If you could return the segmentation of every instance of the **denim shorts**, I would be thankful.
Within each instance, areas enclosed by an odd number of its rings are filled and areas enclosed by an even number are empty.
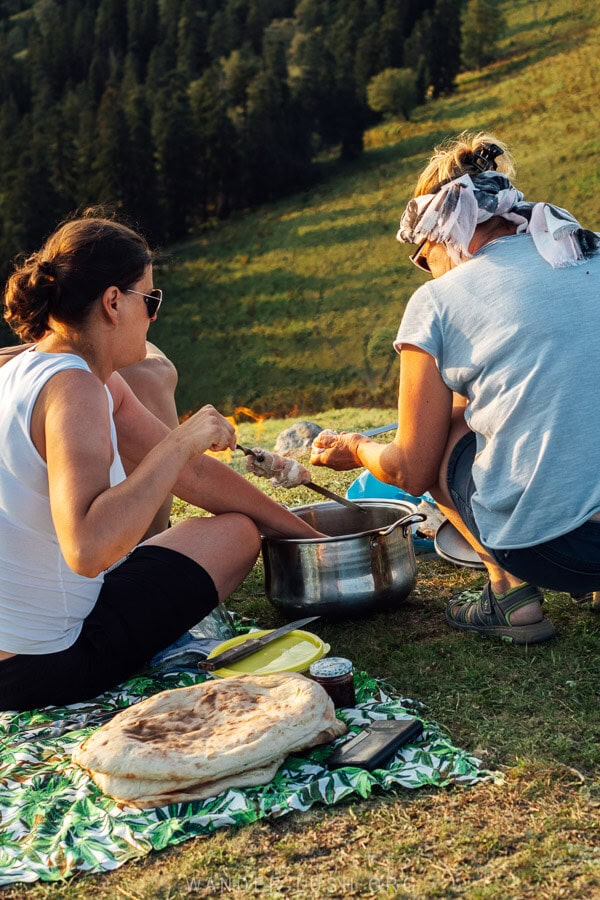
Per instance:
[[[502,568],[519,578],[548,589],[576,594],[582,594],[600,589],[600,522],[587,522],[567,534],[533,547],[504,550],[485,547],[490,554]],[[448,487],[458,512],[471,533],[481,543],[480,533],[473,513],[471,499],[475,489],[472,472],[476,449],[476,436],[471,431],[458,441],[449,459],[447,479]]]

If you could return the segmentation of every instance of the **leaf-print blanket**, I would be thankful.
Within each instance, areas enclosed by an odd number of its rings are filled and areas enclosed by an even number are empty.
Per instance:
[[[85,772],[70,762],[72,750],[111,712],[163,690],[202,682],[206,676],[185,671],[133,677],[116,692],[108,693],[90,703],[26,713],[0,713],[0,886],[14,882],[59,881],[76,873],[112,870],[132,859],[225,826],[240,826],[267,817],[277,817],[293,811],[306,811],[315,803],[334,804],[348,798],[366,797],[376,788],[388,791],[397,786],[408,788],[470,784],[495,775],[483,769],[479,760],[454,746],[435,723],[424,721],[424,732],[420,742],[403,747],[385,768],[371,773],[353,768],[330,771],[323,764],[335,743],[288,758],[271,783],[258,787],[229,790],[213,798],[142,811],[118,804],[101,793]],[[355,733],[372,720],[420,715],[420,705],[411,700],[391,698],[375,680],[360,672],[356,677],[357,707],[337,711]]]

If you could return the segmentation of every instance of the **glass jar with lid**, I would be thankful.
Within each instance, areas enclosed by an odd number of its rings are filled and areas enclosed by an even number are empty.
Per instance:
[[[338,657],[327,657],[319,660],[311,664],[309,671],[310,677],[324,688],[338,708],[351,708],[355,706],[356,700],[354,685],[353,665],[350,659]]]

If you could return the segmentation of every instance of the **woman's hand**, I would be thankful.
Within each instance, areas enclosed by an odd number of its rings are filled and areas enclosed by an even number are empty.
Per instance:
[[[325,429],[317,435],[312,444],[311,451],[310,464],[318,466],[325,466],[338,471],[349,470],[363,466],[358,454],[358,447],[361,442],[366,440],[363,434],[342,432],[338,433]]]
[[[179,426],[173,433],[179,439],[183,438],[188,449],[188,458],[191,459],[207,450],[215,452],[235,448],[236,439],[234,426],[211,405],[207,404]]]

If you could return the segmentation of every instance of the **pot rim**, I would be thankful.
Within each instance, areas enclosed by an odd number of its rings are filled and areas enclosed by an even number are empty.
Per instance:
[[[289,545],[320,544],[347,541],[358,538],[381,534],[383,530],[389,534],[406,518],[417,513],[417,505],[404,500],[399,500],[379,498],[366,498],[354,502],[361,507],[378,507],[397,509],[403,511],[397,521],[387,526],[378,526],[364,531],[341,535],[312,538],[283,538],[268,536],[262,536],[263,542],[279,545],[284,544]],[[340,509],[340,505],[335,500],[303,505],[298,507],[288,508],[290,512],[296,514],[300,512],[316,510],[327,508]]]

